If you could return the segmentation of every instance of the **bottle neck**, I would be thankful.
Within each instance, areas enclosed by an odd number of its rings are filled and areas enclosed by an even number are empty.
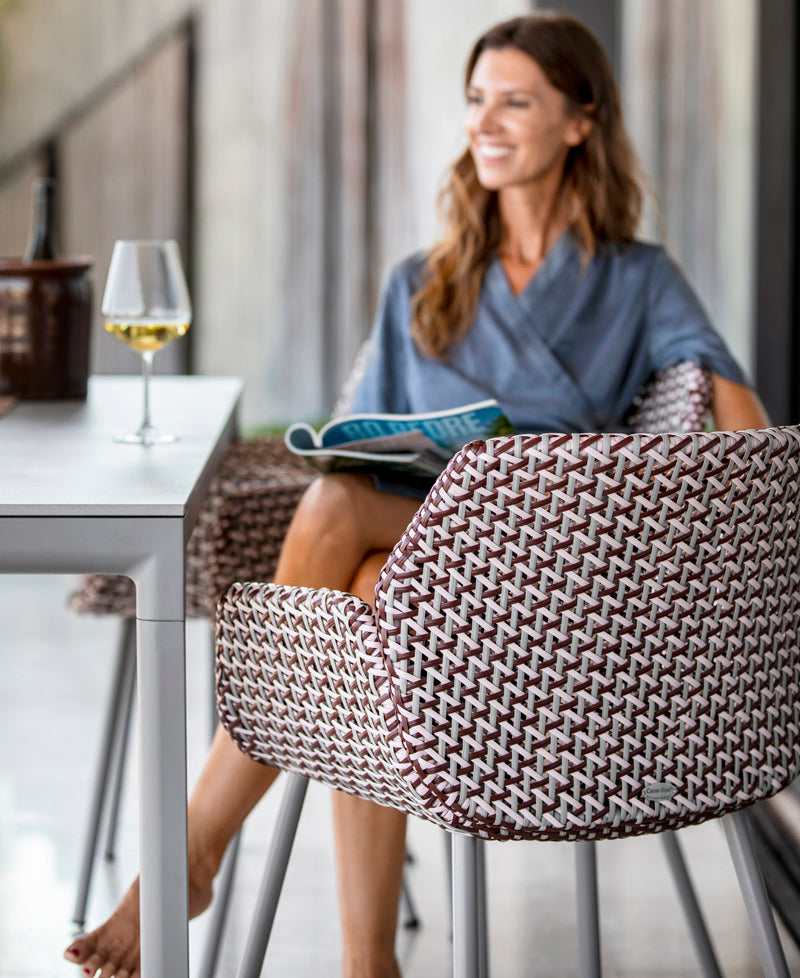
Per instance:
[[[24,254],[23,261],[52,260],[57,257],[57,249],[55,243],[55,181],[51,179],[41,179],[34,182],[32,220],[30,233]]]

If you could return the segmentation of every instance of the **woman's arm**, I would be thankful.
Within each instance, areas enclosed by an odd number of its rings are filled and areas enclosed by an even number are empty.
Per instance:
[[[712,415],[717,430],[737,430],[765,428],[769,426],[769,420],[764,409],[755,393],[747,386],[726,379],[712,372]]]

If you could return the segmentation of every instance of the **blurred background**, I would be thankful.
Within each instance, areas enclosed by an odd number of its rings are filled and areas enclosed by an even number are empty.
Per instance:
[[[366,333],[388,265],[435,239],[435,196],[447,166],[462,148],[462,71],[470,45],[487,25],[537,6],[510,0],[0,0],[0,255],[21,255],[28,232],[31,182],[36,175],[53,174],[58,179],[58,234],[62,255],[92,254],[95,264],[94,372],[137,372],[141,358],[102,333],[98,308],[113,240],[122,237],[176,237],[187,265],[196,308],[189,336],[158,354],[155,371],[242,375],[247,385],[241,421],[245,431],[326,415]],[[794,0],[575,0],[547,5],[582,17],[603,40],[621,85],[629,126],[660,211],[649,205],[641,236],[667,242],[735,353],[754,379],[775,422],[797,421],[798,405],[797,15]]]

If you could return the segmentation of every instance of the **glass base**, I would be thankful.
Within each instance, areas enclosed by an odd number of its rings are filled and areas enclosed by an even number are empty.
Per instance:
[[[179,436],[166,433],[162,433],[155,429],[150,428],[148,429],[141,429],[134,433],[118,435],[113,435],[113,441],[117,443],[146,445],[163,444],[173,443],[179,440]]]

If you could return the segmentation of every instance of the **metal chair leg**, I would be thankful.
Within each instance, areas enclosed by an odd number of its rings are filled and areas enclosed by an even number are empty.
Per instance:
[[[454,961],[453,978],[480,978],[480,939],[479,935],[480,917],[478,892],[479,876],[479,848],[481,844],[477,838],[459,833],[452,833],[452,854],[453,866],[452,881],[453,903],[453,955]]]
[[[741,811],[724,816],[723,823],[729,848],[751,924],[759,956],[766,978],[789,978],[788,965],[780,942],[764,884],[752,844],[747,812]]]
[[[232,893],[241,839],[241,830],[231,840],[227,848],[215,886],[215,898],[210,911],[211,915],[202,954],[198,978],[214,978]],[[216,694],[215,685],[212,677],[210,707],[210,738],[215,735],[219,720],[216,702]],[[215,659],[215,645],[214,628],[212,623],[209,648],[211,659],[210,675],[214,677]]]
[[[401,909],[403,917],[402,926],[406,929],[416,929],[420,923],[415,900],[414,900],[406,869],[404,868],[402,880],[401,901]],[[406,843],[404,863],[404,867],[410,866],[415,864],[417,858]]]
[[[108,861],[114,860],[116,837],[119,820],[119,813],[130,735],[130,727],[136,691],[136,666],[135,647],[132,646],[126,678],[126,688],[124,689],[118,728],[116,754],[114,764],[114,778],[110,803],[108,811],[104,857]]]
[[[449,937],[452,942],[453,936],[452,930],[453,914],[453,868],[452,845],[453,835],[448,831],[443,831],[442,835],[444,846],[445,874],[445,878],[447,890],[447,903],[449,910],[448,918],[450,923],[450,930]]]
[[[241,831],[231,839],[225,854],[215,888],[216,894],[211,910],[211,916],[203,950],[203,954],[197,978],[214,978],[231,896],[241,836]]]
[[[77,897],[72,919],[80,928],[84,925],[104,800],[106,795],[111,759],[119,728],[120,708],[129,662],[135,655],[135,619],[124,619],[116,658],[111,697],[107,708],[101,744],[100,756],[93,789],[89,820],[84,846]]]
[[[686,919],[705,978],[723,978],[711,941],[685,862],[676,832],[662,832],[661,840]]]
[[[402,877],[401,901],[402,915],[402,926],[407,929],[415,929],[419,926],[420,922],[416,906],[407,877],[405,870]]]
[[[308,783],[307,779],[294,775],[286,774],[287,783],[274,833],[256,909],[237,978],[259,978],[273,923],[279,896],[283,883]]]
[[[594,841],[575,842],[577,888],[576,889],[580,972],[581,978],[600,978],[601,972],[600,935],[597,878],[596,845]]]
[[[210,912],[210,917],[197,978],[214,978],[220,951],[232,893],[241,839],[241,829],[228,844],[215,885],[215,896]],[[210,675],[212,679],[210,686],[210,740],[214,737],[219,721],[216,700],[216,690],[213,680],[215,665],[215,644],[214,627],[211,623],[209,648],[211,661]]]
[[[477,863],[477,890],[478,912],[478,932],[479,974],[480,978],[489,978],[488,951],[488,919],[486,881],[485,843],[480,839],[477,851],[478,856]]]

